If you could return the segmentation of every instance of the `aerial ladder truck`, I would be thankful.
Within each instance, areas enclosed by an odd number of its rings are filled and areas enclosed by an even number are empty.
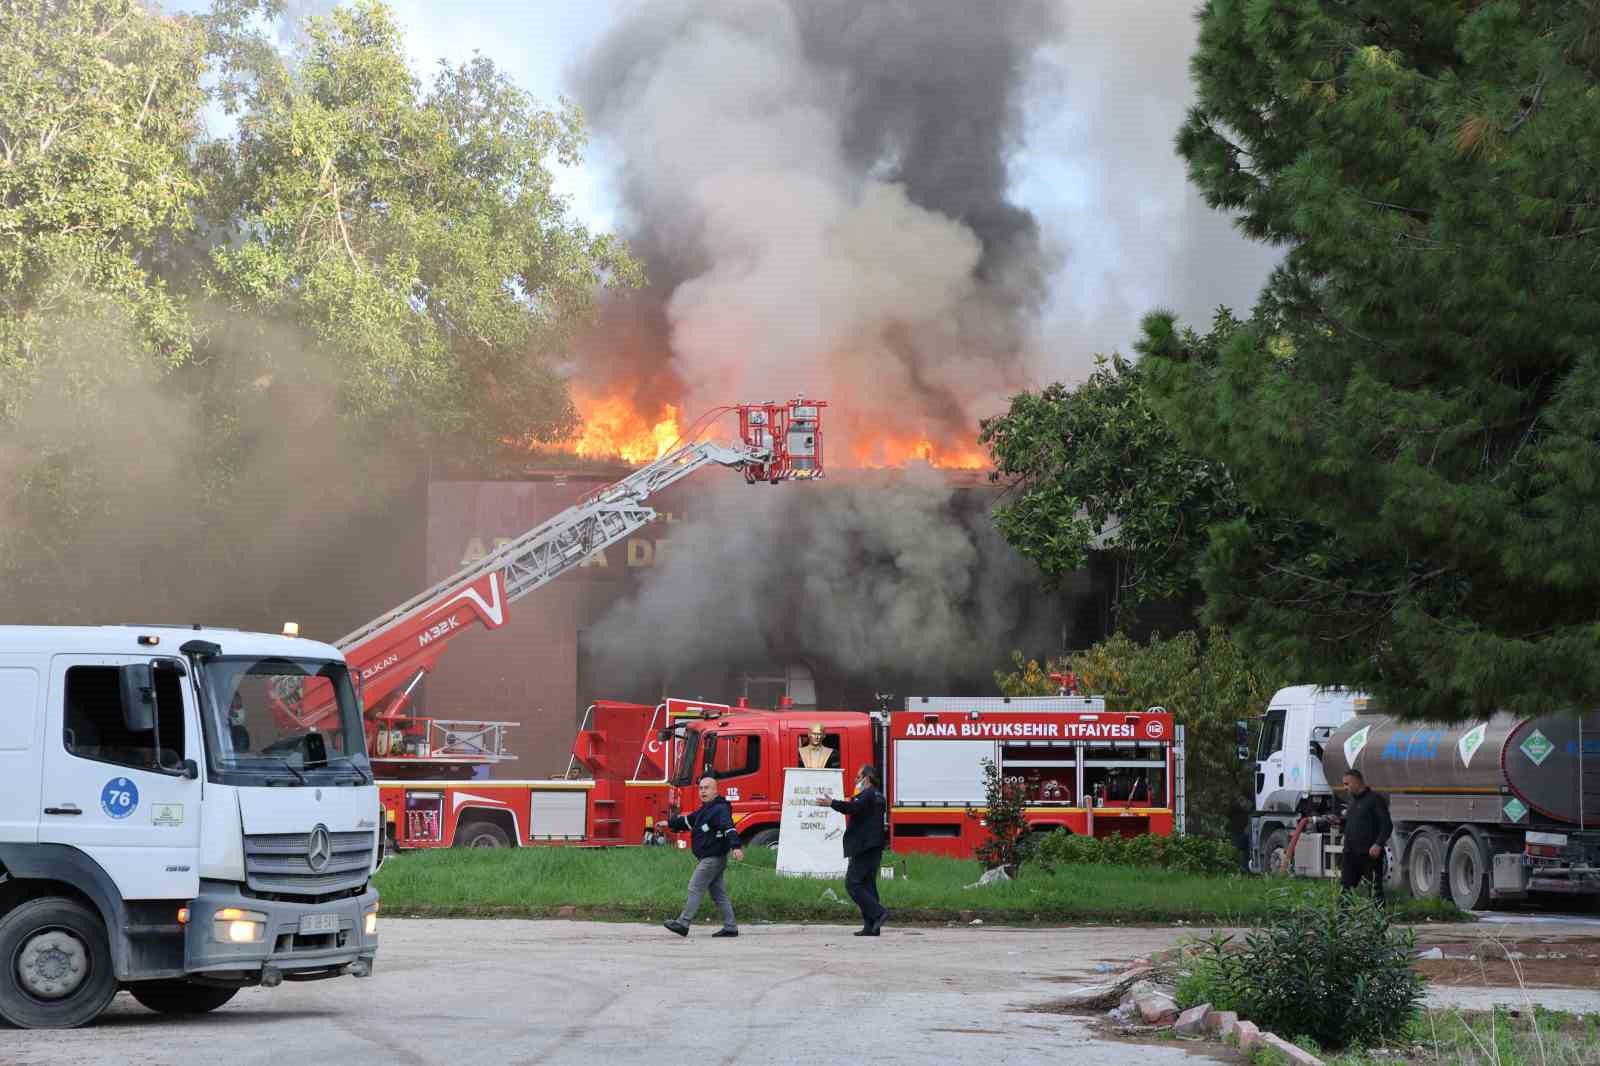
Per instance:
[[[750,484],[816,481],[824,476],[822,410],[828,403],[799,397],[785,403],[748,403],[717,408],[698,419],[666,454],[586,498],[334,642],[358,680],[369,751],[393,841],[399,847],[486,846],[539,843],[624,843],[621,817],[609,810],[621,802],[602,781],[597,793],[595,777],[529,781],[473,780],[477,768],[515,758],[506,748],[506,733],[516,723],[435,718],[417,712],[412,698],[455,637],[475,627],[493,630],[504,625],[508,606],[636,532],[658,517],[648,502],[654,494],[712,464],[738,470]],[[606,762],[599,749],[643,751],[655,708],[609,703],[577,739],[587,764],[596,769]],[[309,731],[334,718],[334,706],[299,702],[287,691],[273,708],[284,722]],[[737,414],[738,439],[725,444],[705,436],[717,418],[730,413]]]

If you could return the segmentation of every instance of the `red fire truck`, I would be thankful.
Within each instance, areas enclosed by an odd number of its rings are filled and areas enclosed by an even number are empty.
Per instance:
[[[753,403],[717,408],[696,421],[668,453],[601,490],[335,642],[357,676],[367,723],[367,746],[395,847],[488,846],[534,843],[637,843],[644,838],[629,827],[642,825],[643,813],[631,822],[622,818],[627,777],[664,779],[666,764],[650,761],[660,744],[646,735],[658,716],[656,707],[621,704],[597,705],[575,747],[574,772],[563,780],[478,780],[477,771],[514,758],[505,745],[510,722],[446,719],[419,713],[411,698],[455,636],[476,625],[490,630],[503,626],[508,606],[637,531],[658,517],[647,501],[656,493],[709,465],[738,469],[749,483],[807,482],[824,478],[822,411],[828,403],[798,397],[786,403]],[[298,703],[288,692],[272,708],[286,726],[312,731],[336,713],[330,703]],[[737,439],[727,445],[706,437],[715,418],[730,413],[737,415]],[[655,787],[664,811],[664,785]]]
[[[539,781],[397,782],[384,785],[385,807],[403,818],[393,826],[399,847],[654,844],[669,842],[659,825],[674,794],[683,810],[696,806],[695,784],[709,773],[729,800],[741,835],[750,846],[774,846],[779,837],[785,769],[801,766],[800,749],[817,726],[847,781],[862,762],[872,762],[884,771],[893,849],[968,858],[986,837],[983,761],[992,759],[1004,775],[1024,781],[1027,821],[1042,833],[1058,828],[1093,836],[1182,833],[1184,822],[1183,728],[1161,707],[1135,713],[1108,713],[1101,697],[1056,696],[1032,698],[916,697],[892,712],[765,709],[674,699],[657,706],[604,701],[589,707],[565,778]]]
[[[658,712],[668,723],[673,772],[664,783],[679,791],[685,810],[696,804],[691,789],[700,776],[713,775],[730,801],[741,836],[754,847],[777,843],[785,769],[801,765],[799,749],[817,725],[847,782],[862,763],[872,762],[883,771],[893,849],[970,858],[986,836],[984,761],[993,761],[1004,776],[1023,780],[1027,821],[1041,833],[1060,827],[1085,836],[1168,834],[1184,831],[1184,756],[1182,727],[1161,707],[1135,713],[1108,713],[1101,697],[1059,696],[1024,698],[914,697],[892,712],[763,710],[670,700]],[[640,828],[656,808],[637,803],[626,811]],[[626,785],[648,792],[649,783],[637,780]]]

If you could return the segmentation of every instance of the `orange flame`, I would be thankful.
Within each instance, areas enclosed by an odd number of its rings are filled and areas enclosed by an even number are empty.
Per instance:
[[[575,389],[574,400],[582,421],[581,433],[563,448],[583,458],[616,459],[639,465],[660,457],[679,441],[684,428],[679,407],[665,403],[655,412],[640,411],[626,394],[594,395]],[[828,460],[842,467],[862,469],[897,468],[920,463],[947,470],[983,470],[991,465],[988,454],[973,442],[937,442],[925,432],[912,437],[882,431],[864,436],[859,428],[853,426],[847,439],[841,434],[837,444],[825,446]]]
[[[621,394],[606,397],[575,397],[582,421],[582,431],[570,447],[577,455],[588,458],[618,458],[630,463],[646,463],[663,456],[682,435],[678,407],[665,403],[653,418],[639,413]]]
[[[914,438],[888,435],[852,442],[849,453],[851,466],[870,468],[903,467],[910,463],[924,463],[940,469],[963,470],[982,470],[990,465],[989,456],[975,445],[953,445],[936,443],[924,434]]]

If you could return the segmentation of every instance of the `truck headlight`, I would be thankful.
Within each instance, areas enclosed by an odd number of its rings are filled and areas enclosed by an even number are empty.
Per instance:
[[[220,942],[236,944],[257,943],[263,940],[268,917],[264,913],[236,908],[225,908],[214,913],[213,937]]]
[[[375,905],[366,911],[364,917],[364,935],[369,936],[376,936],[378,913],[378,905]]]

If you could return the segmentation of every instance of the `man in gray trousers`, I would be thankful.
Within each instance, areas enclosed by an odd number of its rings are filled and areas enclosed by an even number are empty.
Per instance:
[[[723,926],[713,937],[737,937],[738,933],[733,907],[725,889],[723,877],[729,853],[742,862],[744,855],[732,818],[731,805],[719,794],[716,779],[706,775],[698,783],[701,806],[686,817],[672,808],[665,824],[670,831],[690,830],[692,854],[699,860],[689,883],[685,906],[680,916],[664,923],[664,927],[685,938],[708,890],[721,914]]]

